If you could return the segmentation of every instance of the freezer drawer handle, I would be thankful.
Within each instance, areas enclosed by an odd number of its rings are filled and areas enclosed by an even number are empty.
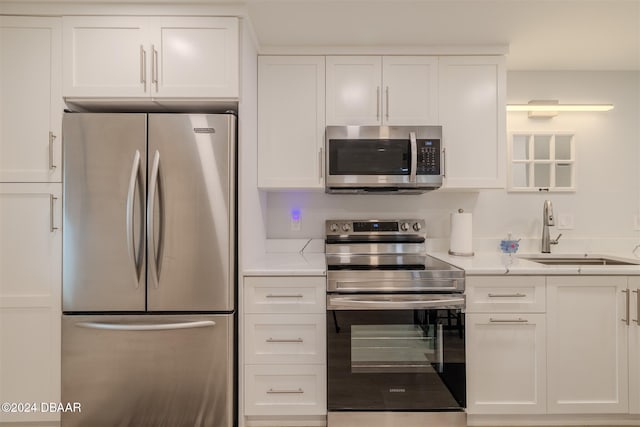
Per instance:
[[[268,394],[303,394],[304,390],[300,388],[296,390],[276,390],[271,388],[265,392]]]
[[[209,327],[215,326],[216,322],[208,320],[206,321],[180,322],[180,323],[152,324],[125,324],[113,323],[91,322],[84,322],[76,323],[76,326],[85,328],[105,330],[124,331],[153,331],[170,330],[187,329]]]
[[[528,321],[529,320],[520,318],[514,319],[499,319],[491,318],[489,319],[490,323],[528,323]]]

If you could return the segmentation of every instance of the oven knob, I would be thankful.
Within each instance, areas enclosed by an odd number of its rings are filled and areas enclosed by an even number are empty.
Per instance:
[[[350,228],[350,224],[346,223],[342,225],[342,229],[345,233],[346,232],[350,231],[351,227]]]
[[[410,227],[409,223],[405,223],[407,222],[403,223],[402,223],[400,227],[402,231],[408,231]]]
[[[413,230],[417,232],[421,230],[422,227],[420,223],[414,223],[413,226]]]
[[[337,224],[336,223],[332,223],[329,228],[330,228],[330,231],[335,233],[336,232],[340,229],[339,228]]]

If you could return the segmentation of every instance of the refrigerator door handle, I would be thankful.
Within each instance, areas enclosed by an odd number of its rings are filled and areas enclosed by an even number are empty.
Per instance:
[[[169,330],[188,329],[208,327],[212,327],[217,324],[213,321],[208,320],[206,321],[178,322],[174,323],[152,324],[137,324],[114,323],[92,322],[80,322],[75,324],[75,326],[84,328],[104,330],[123,331],[158,331]]]
[[[126,222],[127,244],[129,256],[134,266],[134,278],[135,288],[138,289],[140,280],[141,270],[141,262],[138,261],[139,252],[137,255],[136,252],[134,237],[134,217],[135,195],[136,186],[140,170],[141,159],[139,150],[136,150],[133,161],[129,182],[126,205]]]
[[[154,231],[155,227],[154,220],[155,206],[158,184],[158,180],[160,165],[160,153],[156,149],[154,156],[149,185],[149,191],[147,213],[147,246],[149,249],[149,264],[155,288],[159,288],[159,256],[155,243],[155,235]]]

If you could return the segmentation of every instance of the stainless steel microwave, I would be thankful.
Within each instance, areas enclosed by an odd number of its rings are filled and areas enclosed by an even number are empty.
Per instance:
[[[441,152],[442,126],[327,126],[326,131],[325,151],[326,179],[326,193],[410,193],[417,194],[442,187],[442,157]]]

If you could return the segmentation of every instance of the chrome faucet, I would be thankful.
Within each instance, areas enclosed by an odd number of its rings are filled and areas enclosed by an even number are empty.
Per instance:
[[[562,234],[559,234],[556,239],[552,240],[550,238],[549,231],[549,227],[555,225],[553,210],[552,204],[550,200],[545,200],[543,208],[543,217],[542,238],[541,253],[550,253],[550,245],[558,244],[558,242]]]

